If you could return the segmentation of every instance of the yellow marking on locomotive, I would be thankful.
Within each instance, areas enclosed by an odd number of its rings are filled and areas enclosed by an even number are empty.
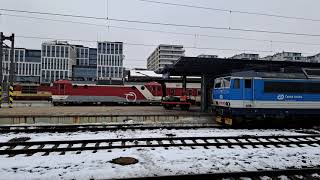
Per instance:
[[[222,117],[220,116],[216,116],[216,122],[220,123],[224,123],[222,121]]]
[[[232,118],[220,116],[216,116],[216,122],[221,124],[230,125],[231,126],[233,122]]]

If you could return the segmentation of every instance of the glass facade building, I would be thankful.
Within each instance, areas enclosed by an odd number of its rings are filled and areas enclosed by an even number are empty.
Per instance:
[[[96,71],[97,73],[97,67],[95,66],[81,66],[75,65],[77,66],[73,66],[73,80],[82,81],[92,81],[96,80],[97,76]]]

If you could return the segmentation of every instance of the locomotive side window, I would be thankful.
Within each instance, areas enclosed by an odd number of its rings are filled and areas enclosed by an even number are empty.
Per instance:
[[[240,79],[234,79],[233,89],[239,89],[240,87]]]
[[[201,90],[197,90],[197,95],[200,96],[201,94]]]
[[[174,96],[175,91],[173,90],[175,89],[170,89],[170,95],[173,96]]]
[[[230,77],[228,78],[224,78],[223,81],[224,88],[230,88]]]
[[[252,85],[252,80],[250,79],[245,79],[245,80],[244,84],[245,82],[245,88],[250,89]]]
[[[271,82],[265,81],[264,84],[264,92],[271,93],[320,93],[320,83],[312,83],[294,82]]]

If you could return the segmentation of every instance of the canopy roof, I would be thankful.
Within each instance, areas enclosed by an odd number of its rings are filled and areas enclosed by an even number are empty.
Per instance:
[[[213,58],[186,57],[182,57],[173,65],[167,66],[163,69],[157,72],[163,74],[168,74],[171,76],[180,76],[184,75],[189,76],[200,76],[205,75],[218,76],[224,74],[228,74],[234,72],[242,71],[247,70],[251,70],[276,71],[282,68],[300,69],[303,68],[320,68],[320,63],[297,62],[289,61],[276,61],[254,60],[231,59]]]

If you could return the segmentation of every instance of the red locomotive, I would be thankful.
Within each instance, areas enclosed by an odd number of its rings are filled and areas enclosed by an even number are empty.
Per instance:
[[[164,93],[163,92],[161,84],[156,82],[142,83],[126,83],[123,85],[108,85],[86,84],[74,84],[68,80],[59,80],[54,82],[51,88],[52,96],[52,102],[54,105],[81,104],[159,104],[161,100]],[[200,87],[199,83],[189,83],[187,88],[186,93],[190,100],[194,103],[200,102]],[[165,94],[174,97],[179,97],[183,95],[183,89],[181,83],[165,83],[166,90]]]

